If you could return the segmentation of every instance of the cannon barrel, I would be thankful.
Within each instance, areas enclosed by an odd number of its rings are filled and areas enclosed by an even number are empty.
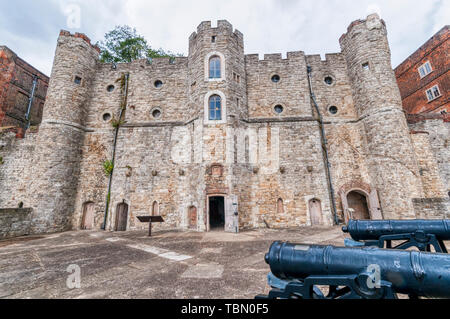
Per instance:
[[[347,225],[342,228],[345,233],[349,233],[354,240],[376,240],[381,236],[386,235],[401,234],[414,233],[418,231],[422,231],[429,234],[433,234],[441,240],[450,240],[450,220],[445,220],[350,220]]]
[[[281,280],[302,280],[311,276],[318,276],[359,275],[367,272],[370,265],[379,265],[381,280],[391,282],[396,293],[409,294],[414,294],[418,296],[442,298],[450,298],[450,256],[446,254],[382,249],[373,247],[355,248],[310,245],[281,242],[274,242],[265,257],[265,261],[269,264],[272,274]]]

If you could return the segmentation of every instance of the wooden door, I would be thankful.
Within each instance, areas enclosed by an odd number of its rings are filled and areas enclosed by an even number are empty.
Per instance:
[[[94,203],[90,202],[83,204],[83,215],[81,228],[87,230],[92,230],[94,227],[95,207]]]
[[[225,232],[232,232],[237,233],[239,228],[238,221],[239,217],[236,213],[238,212],[238,198],[236,195],[232,195],[226,198],[225,211]]]
[[[195,206],[191,206],[188,211],[188,225],[189,229],[197,229],[197,209]]]
[[[126,231],[127,226],[128,214],[128,206],[126,203],[122,203],[117,205],[116,214],[116,231]]]
[[[311,199],[309,202],[309,208],[311,223],[312,226],[322,225],[322,212],[321,201],[317,199]]]

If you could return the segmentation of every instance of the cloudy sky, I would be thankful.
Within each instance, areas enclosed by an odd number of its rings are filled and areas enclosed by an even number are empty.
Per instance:
[[[201,21],[211,20],[215,26],[217,19],[226,19],[244,34],[245,44],[245,53],[283,53],[301,50],[309,54],[321,54],[339,52],[339,38],[353,20],[364,18],[370,13],[377,12],[387,23],[394,67],[398,65],[443,26],[450,23],[450,0],[224,0],[220,1],[212,0],[74,0],[2,0],[2,8],[0,15],[0,45],[6,45],[27,61],[45,73],[50,74],[57,39],[60,29],[85,33],[95,42],[102,39],[103,35],[117,25],[126,24],[137,28],[138,33],[142,34],[154,48],[161,48],[186,55],[188,50],[188,38]],[[79,22],[76,15],[79,10],[80,16]]]

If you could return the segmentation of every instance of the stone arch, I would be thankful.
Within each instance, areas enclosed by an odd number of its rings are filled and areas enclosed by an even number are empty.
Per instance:
[[[225,80],[226,76],[226,62],[225,57],[222,53],[217,51],[214,51],[209,53],[205,56],[204,65],[205,81],[221,81]],[[209,66],[211,58],[213,57],[216,56],[220,58],[221,76],[220,78],[209,78]]]
[[[349,208],[347,211],[350,219],[362,220],[366,220],[371,219],[370,212],[369,214],[368,196],[366,193],[359,190],[351,190],[347,195],[347,204]]]
[[[81,229],[87,230],[91,230],[94,229],[95,223],[95,206],[94,202],[90,201],[88,201],[82,204],[82,214]]]
[[[374,220],[379,219],[383,219],[382,213],[381,209],[377,190],[366,183],[359,181],[353,181],[344,185],[340,188],[339,195],[341,199],[344,216],[346,223],[351,218],[349,208],[350,208],[348,199],[348,195],[353,192],[364,196],[366,200],[369,218]]]

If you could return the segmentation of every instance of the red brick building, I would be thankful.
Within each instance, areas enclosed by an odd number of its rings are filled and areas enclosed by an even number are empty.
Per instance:
[[[418,114],[425,115],[450,113],[449,98],[449,94],[450,76],[449,71],[450,31],[448,25],[444,27],[395,69],[395,73],[400,90],[404,109],[409,114]]]
[[[43,109],[49,81],[49,77],[39,71],[19,57],[15,53],[5,46],[0,46],[0,127],[26,128],[29,120],[29,125],[36,125],[41,122]],[[33,90],[33,85],[35,88],[30,113],[27,120],[27,114],[30,100],[30,96]]]

